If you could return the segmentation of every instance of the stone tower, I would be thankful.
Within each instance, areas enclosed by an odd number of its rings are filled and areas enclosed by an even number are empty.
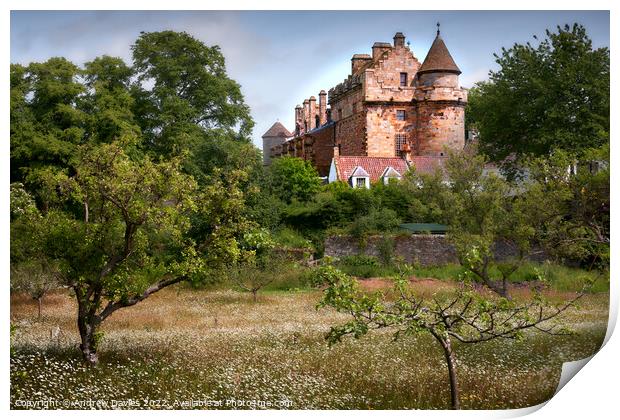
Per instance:
[[[417,118],[416,139],[413,145],[414,154],[424,156],[443,156],[445,147],[452,149],[462,150],[465,142],[464,117],[464,110],[467,99],[467,91],[459,86],[458,76],[461,72],[455,63],[441,37],[439,29],[436,37],[423,63],[417,73],[415,82],[416,90],[415,97],[417,104]]]
[[[279,145],[285,142],[287,138],[294,136],[279,122],[275,122],[271,127],[262,137],[263,141],[263,165],[269,165],[271,161],[271,148],[274,146]]]

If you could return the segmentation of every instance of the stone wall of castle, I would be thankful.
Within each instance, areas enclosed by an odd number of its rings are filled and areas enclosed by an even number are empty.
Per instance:
[[[367,152],[365,111],[360,111],[344,119],[335,122],[336,126],[335,135],[335,143],[339,149],[339,155],[356,156],[365,156]]]
[[[271,153],[273,157],[285,155],[301,157],[312,161],[321,174],[328,166],[335,151],[344,156],[396,157],[400,155],[397,145],[397,136],[403,136],[414,155],[441,156],[447,148],[461,150],[465,144],[464,109],[467,99],[467,90],[458,86],[459,71],[438,35],[429,53],[422,65],[406,44],[403,33],[396,33],[394,43],[378,42],[373,45],[371,54],[355,54],[351,61],[351,74],[341,83],[329,90],[329,95],[322,90],[317,101],[313,95],[295,109],[295,137],[285,145],[273,147]],[[405,111],[404,121],[398,118],[398,111]],[[325,132],[322,128],[331,124],[335,125]]]
[[[377,103],[370,105],[366,105],[366,129],[367,137],[373,141],[368,142],[367,155],[374,157],[390,157],[399,156],[396,147],[396,138],[397,134],[404,134],[410,143],[415,136],[416,118],[417,120],[416,107],[409,102],[400,104],[386,103]],[[399,111],[405,112],[405,120],[399,120],[397,116]]]
[[[335,124],[329,124],[311,133],[307,134],[308,141],[307,142],[305,159],[311,161],[313,165],[317,170],[320,176],[328,176],[330,167],[334,152],[334,134]]]
[[[390,48],[389,53],[385,55],[385,58],[378,61],[377,65],[372,68],[365,70],[363,79],[364,89],[364,101],[384,101],[409,102],[413,100],[415,89],[413,82],[417,71],[421,64],[413,54],[408,47],[399,47]],[[400,86],[400,78],[401,73],[407,73],[407,79],[406,86]]]
[[[464,116],[464,104],[458,105],[451,102],[446,103],[440,102],[430,102],[421,104],[417,108],[417,126],[415,140],[413,145],[413,149],[416,155],[427,156],[442,156],[445,152],[445,148],[449,148],[453,150],[462,150],[465,143]]]

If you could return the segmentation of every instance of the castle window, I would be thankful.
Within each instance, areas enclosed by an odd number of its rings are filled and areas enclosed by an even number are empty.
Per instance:
[[[400,73],[400,86],[402,87],[406,87],[407,85],[407,73],[406,73],[402,72],[404,73]]]
[[[320,127],[320,119],[318,115],[316,116],[315,117],[315,127],[318,127],[316,128]]]
[[[397,133],[395,137],[395,150],[397,155],[403,148],[403,147],[407,141],[407,135],[404,133]]]
[[[405,110],[397,110],[396,112],[397,120],[401,121],[405,121],[406,117],[406,115]]]

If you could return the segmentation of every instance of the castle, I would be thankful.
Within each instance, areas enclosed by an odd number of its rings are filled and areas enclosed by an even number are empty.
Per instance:
[[[399,177],[413,164],[417,170],[428,171],[443,163],[445,148],[462,149],[465,143],[464,110],[467,99],[467,90],[458,86],[458,77],[461,72],[448,51],[438,28],[436,37],[423,63],[419,62],[405,42],[405,37],[400,31],[394,35],[393,44],[377,41],[372,47],[372,54],[354,54],[351,60],[351,74],[341,83],[326,92],[322,90],[318,95],[318,101],[312,96],[296,107],[294,133],[290,132],[278,121],[263,136],[264,164],[280,156],[296,156],[312,162],[319,174],[331,181],[342,180],[356,187],[369,187],[371,182]]]

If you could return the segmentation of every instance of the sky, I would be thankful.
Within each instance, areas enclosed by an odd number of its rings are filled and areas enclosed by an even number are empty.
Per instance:
[[[608,11],[11,11],[10,52],[11,62],[24,64],[43,61],[55,56],[63,56],[79,65],[103,54],[118,56],[131,63],[130,47],[141,31],[147,32],[165,30],[185,31],[210,46],[219,45],[225,58],[229,76],[239,83],[256,124],[252,136],[255,144],[262,149],[261,135],[275,122],[280,121],[291,131],[294,123],[294,106],[323,89],[328,90],[346,78],[350,72],[350,59],[354,53],[371,53],[371,46],[376,41],[392,42],[395,32],[403,32],[415,56],[422,62],[435,36],[437,22],[441,22],[441,35],[461,71],[460,84],[468,88],[478,81],[485,80],[490,69],[497,69],[493,55],[517,43],[534,42],[533,35],[543,36],[546,29],[577,22],[585,26],[595,48],[610,46],[610,16]]]

